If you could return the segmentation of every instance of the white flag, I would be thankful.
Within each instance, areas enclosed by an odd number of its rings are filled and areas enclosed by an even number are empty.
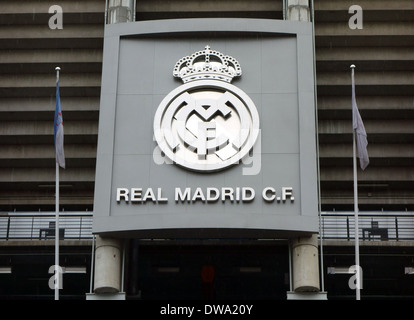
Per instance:
[[[356,134],[357,150],[360,161],[360,166],[363,171],[368,165],[369,163],[369,158],[367,148],[368,143],[366,131],[361,117],[357,106],[355,94],[354,68],[352,68],[352,104],[353,126],[354,131],[355,130]]]

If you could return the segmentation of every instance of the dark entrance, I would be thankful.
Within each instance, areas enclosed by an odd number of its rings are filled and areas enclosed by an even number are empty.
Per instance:
[[[286,293],[289,289],[289,257],[287,241],[233,240],[235,241],[207,240],[153,241],[131,240],[129,245],[126,272],[127,299],[158,299],[214,300],[227,299],[286,299]]]

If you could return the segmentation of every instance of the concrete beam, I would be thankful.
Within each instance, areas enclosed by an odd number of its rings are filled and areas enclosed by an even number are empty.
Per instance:
[[[377,22],[394,21],[396,18],[400,21],[405,21],[409,22],[413,20],[414,15],[414,11],[406,10],[397,8],[389,9],[367,9],[362,6],[363,14],[363,20],[364,24],[373,21]],[[348,8],[343,10],[319,10],[315,12],[315,21],[318,23],[342,21],[348,21],[355,13],[354,11],[348,12]]]
[[[0,39],[42,39],[65,38],[69,39],[72,38],[103,38],[104,29],[102,25],[87,24],[81,25],[71,25],[67,24],[63,29],[50,29],[47,24],[43,25],[5,25],[0,28]]]
[[[48,210],[53,211],[55,202],[54,189],[54,183],[24,183],[31,191],[16,187],[17,184],[13,184],[13,190],[4,189],[2,184],[0,184],[0,211],[13,211],[15,207],[22,206],[31,207],[37,211],[39,207],[50,206]],[[93,183],[89,182],[78,183],[70,183],[61,184],[60,203],[62,206],[69,205],[73,205],[77,207],[82,206],[88,206],[93,205],[94,187]]]
[[[315,32],[316,36],[351,36],[355,37],[372,36],[401,36],[403,35],[408,36],[412,36],[414,33],[414,22],[408,22],[406,21],[402,22],[394,21],[380,22],[376,22],[372,21],[364,23],[363,29],[359,29],[355,30],[349,28],[348,21],[342,22],[333,22],[315,23]]]
[[[28,13],[32,14],[43,13],[48,13],[50,7],[54,4],[49,1],[45,0],[21,0],[17,2],[15,0],[14,2],[4,1],[0,2],[0,12],[3,14],[21,14]],[[103,13],[105,8],[105,2],[100,0],[77,1],[75,0],[65,0],[64,2],[56,4],[61,6],[64,13],[74,13],[99,12]]]
[[[377,208],[381,208],[379,207],[382,206],[386,207],[392,205],[398,206],[400,208],[407,206],[411,207],[414,203],[414,196],[405,192],[396,192],[383,195],[379,194],[376,194],[376,192],[359,192],[358,197],[358,203],[365,205],[373,205]],[[339,205],[348,205],[349,208],[353,207],[354,201],[353,193],[343,189],[342,192],[342,196],[332,196],[328,193],[323,193],[321,199],[323,205],[328,205],[332,206]]]
[[[391,182],[396,181],[410,181],[414,180],[414,167],[377,167],[371,166],[368,170],[358,172],[358,181],[373,182],[378,183],[383,181],[387,181]],[[349,181],[353,181],[353,176],[352,165],[348,167],[326,167],[321,170],[320,177],[322,181],[334,181],[338,182]]]
[[[42,49],[34,51],[32,50],[0,50],[0,64],[18,63],[22,64],[43,63],[64,63],[68,62],[73,63],[91,63],[96,62],[101,63],[102,61],[103,53],[101,49],[77,49],[68,51],[64,49]]]
[[[406,44],[414,42],[414,35],[409,33],[401,34],[396,33],[392,34],[381,35],[380,33],[372,35],[373,34],[340,34],[336,36],[334,32],[330,34],[320,35],[316,35],[316,43],[317,47],[339,47],[343,48],[352,47],[377,47],[388,46],[402,47],[408,45]]]
[[[356,92],[358,92],[358,85],[371,85],[373,84],[378,85],[414,85],[414,74],[412,71],[386,72],[381,71],[371,72],[361,71],[355,70],[355,84]],[[351,86],[351,72],[347,70],[341,70],[343,71],[323,72],[317,72],[317,83],[320,87],[322,85],[326,86],[331,85],[346,85]]]
[[[0,39],[0,47],[3,49],[26,49],[35,50],[49,48],[54,48],[71,50],[79,48],[85,48],[90,49],[99,48],[103,48],[103,37],[85,37],[79,34],[79,37],[63,38],[62,39],[57,33],[54,38],[22,38],[16,39],[12,38],[6,39]]]
[[[414,103],[414,96],[357,96],[357,101],[359,110],[404,110],[412,110]],[[346,96],[319,96],[317,101],[319,110],[351,110],[350,100],[350,96],[348,95]],[[394,114],[397,116],[398,112]]]
[[[54,20],[53,14],[49,14],[47,11],[43,13],[39,13],[33,14],[34,13],[4,14],[1,15],[0,25],[48,25],[49,20],[52,16]],[[63,25],[76,24],[97,24],[104,25],[104,16],[103,12],[78,13],[68,12],[63,12]]]
[[[316,60],[320,62],[325,61],[345,61],[354,60],[352,61],[377,60],[381,61],[388,60],[392,60],[404,62],[409,61],[414,59],[414,47],[384,47],[380,50],[374,47],[340,48],[329,48],[324,47],[316,49]]]
[[[364,121],[364,125],[368,134],[414,134],[414,119],[398,120],[390,119],[388,120],[374,120]],[[320,134],[348,134],[352,133],[352,121],[348,120],[331,120],[325,119],[323,120],[319,120],[318,130]]]
[[[358,0],[357,3],[353,0],[343,0],[339,1],[325,0],[317,0],[314,2],[315,10],[319,10],[340,11],[344,10],[348,11],[349,7],[355,4],[357,4],[365,10],[391,10],[395,9],[406,10],[414,10],[414,3],[410,0],[394,0],[390,1],[378,0]]]
[[[48,74],[24,74],[0,75],[0,88],[10,88],[47,87],[52,87],[56,88],[56,73],[52,71]],[[68,87],[101,87],[101,73],[86,73],[82,74],[74,73],[65,73],[65,70],[61,70],[59,83],[61,88]]]
[[[0,121],[0,135],[4,136],[23,135],[51,135],[53,138],[53,126],[50,125],[50,121],[3,121],[5,122]],[[65,136],[72,135],[98,135],[98,121],[77,121],[73,122],[64,123]]]
[[[145,13],[150,12],[215,12],[240,11],[278,11],[282,10],[282,1],[266,0],[258,0],[254,1],[246,0],[238,0],[236,5],[232,0],[212,0],[208,1],[186,0],[174,0],[173,2],[168,0],[139,0],[136,5],[137,7],[137,12],[141,12]]]
[[[55,167],[51,168],[32,168],[0,168],[0,182],[27,182],[50,183],[55,183]],[[60,182],[75,182],[79,181],[90,182],[94,182],[95,178],[95,168],[69,168],[64,170],[60,170]]]
[[[364,241],[359,241],[359,245],[361,246],[372,247],[406,247],[410,248],[414,246],[414,241],[407,240],[391,241],[371,241],[368,240]],[[347,241],[341,240],[330,240],[324,239],[323,242],[323,246],[326,247],[330,246],[351,247],[355,247],[355,241],[351,240]]]
[[[45,112],[50,111],[54,112],[56,103],[55,96],[49,97],[26,97],[8,98],[2,97],[0,100],[0,114],[11,113],[9,112],[17,113],[21,113],[23,118],[25,112],[32,111]],[[67,96],[60,98],[64,104],[61,108],[65,111],[80,112],[99,111],[99,105],[100,101],[99,97],[74,97]],[[6,118],[0,115],[0,119],[4,119]]]
[[[0,247],[34,247],[38,248],[39,247],[55,247],[55,240],[16,240],[10,239],[7,241],[0,241]],[[73,239],[75,240],[59,240],[59,246],[66,246],[70,247],[75,246],[86,247],[90,248],[93,240],[79,240]]]
[[[370,158],[414,158],[414,146],[408,148],[406,144],[369,144],[369,154]],[[319,154],[320,158],[352,158],[352,141],[350,141],[349,144],[324,144],[320,145],[319,150]]]
[[[5,145],[1,147],[0,160],[7,159],[17,160],[18,159],[27,159],[29,163],[31,159],[46,159],[55,158],[55,152],[53,146],[49,145]],[[81,144],[71,145],[65,144],[64,148],[65,150],[65,156],[67,159],[74,158],[96,158],[96,154],[97,150],[96,145],[87,144],[83,145]]]

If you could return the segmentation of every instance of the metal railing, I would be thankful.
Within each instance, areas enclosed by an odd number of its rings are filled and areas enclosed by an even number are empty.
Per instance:
[[[0,213],[0,240],[38,240],[55,239],[55,213],[13,213],[8,212],[4,213]],[[59,214],[59,230],[60,240],[72,240],[77,239],[81,240],[92,239],[92,213],[88,212],[71,212],[65,213],[63,212]]]
[[[378,240],[395,241],[414,240],[414,212],[397,212],[387,213],[383,212],[367,213],[360,212],[358,216],[359,234],[358,232],[359,239],[366,240]],[[54,239],[55,229],[54,225],[55,219],[55,213],[32,213],[0,212],[0,240],[35,240]],[[354,240],[354,212],[321,212],[321,232],[320,236],[327,240]],[[92,224],[93,214],[90,212],[61,212],[59,218],[60,240],[92,239]]]
[[[393,241],[414,240],[414,212],[382,212],[368,213],[358,212],[358,225],[359,227],[358,238],[364,240],[382,240]],[[321,235],[323,239],[340,240],[353,240],[355,237],[355,218],[353,212],[321,212]]]

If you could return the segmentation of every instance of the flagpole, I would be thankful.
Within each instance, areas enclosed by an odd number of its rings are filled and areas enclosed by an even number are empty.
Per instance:
[[[59,300],[60,275],[59,258],[59,165],[57,160],[56,163],[56,185],[55,190],[56,188],[55,194],[56,198],[55,203],[55,300]],[[59,79],[59,73],[60,69],[61,68],[57,67],[55,69],[57,73],[56,76],[56,83],[58,83]]]
[[[356,148],[356,129],[353,129],[353,169],[354,191],[354,218],[355,222],[354,223],[355,229],[354,233],[355,243],[355,250],[356,282],[356,300],[360,300],[360,273],[359,250],[359,236],[358,213],[358,194],[357,171]],[[352,83],[354,83],[354,73],[355,65],[351,65],[350,67],[352,71]]]

